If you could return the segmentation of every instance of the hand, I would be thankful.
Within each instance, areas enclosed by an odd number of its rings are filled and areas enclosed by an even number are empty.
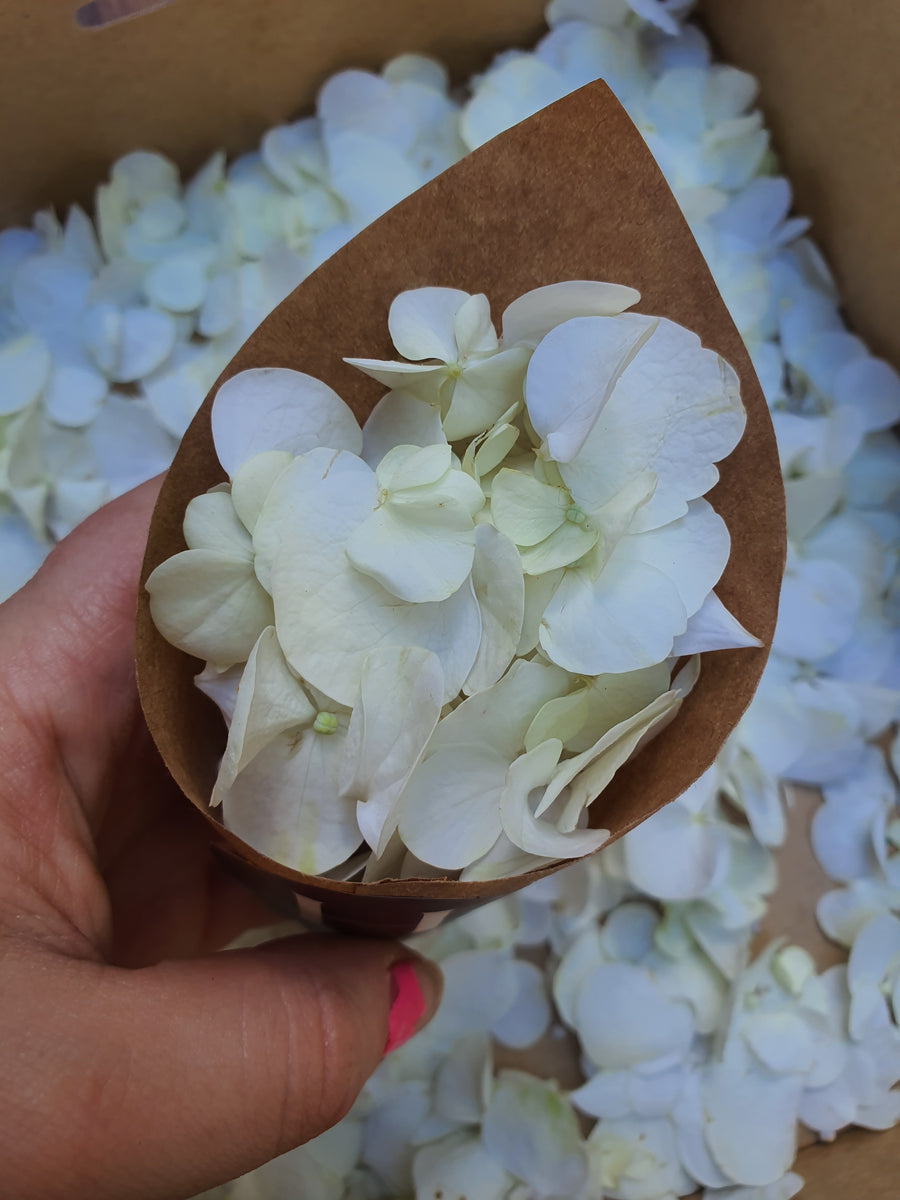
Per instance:
[[[136,587],[149,517],[158,486],[155,480],[101,510],[59,546],[32,582],[0,607],[0,1189],[14,1200],[183,1198],[232,1178],[314,1136],[340,1119],[385,1051],[392,1003],[392,1040],[407,1036],[432,1016],[441,989],[437,970],[396,943],[299,936],[254,949],[212,954],[246,928],[274,920],[270,911],[216,866],[204,821],[178,792],[155,753],[139,710],[132,661]]]

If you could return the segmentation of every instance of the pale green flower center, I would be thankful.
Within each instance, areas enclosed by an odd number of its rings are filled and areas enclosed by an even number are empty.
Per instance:
[[[565,519],[570,522],[579,526],[586,526],[588,522],[587,515],[579,506],[573,504],[567,508],[565,515]]]
[[[318,733],[323,734],[333,734],[337,729],[337,716],[333,713],[325,711],[319,711],[313,724],[313,730]]]
[[[447,365],[447,374],[450,379],[458,379],[462,374],[463,369],[461,364],[458,362]]]

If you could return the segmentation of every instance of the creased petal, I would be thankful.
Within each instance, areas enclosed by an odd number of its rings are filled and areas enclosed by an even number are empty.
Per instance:
[[[590,434],[622,373],[655,330],[655,320],[630,315],[622,317],[577,317],[552,329],[537,346],[529,364],[525,384],[526,405],[534,430],[544,441],[552,458],[559,463],[568,463],[578,454]]]
[[[689,618],[686,630],[674,639],[672,651],[674,657],[723,649],[757,647],[762,645],[759,639],[746,630],[725,607],[712,590],[699,609]]]
[[[468,695],[484,691],[495,684],[510,664],[521,636],[524,608],[524,583],[519,555],[514,545],[491,525],[481,524],[475,529],[475,552],[472,569],[472,584],[481,615],[482,634],[476,659],[463,685],[464,692]]]
[[[401,292],[391,303],[388,322],[391,338],[398,352],[405,358],[415,361],[437,359],[445,363],[455,362],[458,357],[458,349],[454,332],[454,321],[460,309],[470,298],[469,294],[457,289],[437,287],[425,287]]]

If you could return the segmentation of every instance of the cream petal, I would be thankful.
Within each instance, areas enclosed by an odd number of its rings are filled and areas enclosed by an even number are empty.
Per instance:
[[[340,781],[341,796],[357,801],[357,819],[361,832],[376,854],[382,854],[398,823],[394,809],[412,772],[420,760],[440,716],[443,691],[443,678],[440,663],[435,654],[416,648],[389,647],[369,653],[364,662],[359,697],[350,720],[345,758]]]
[[[490,304],[485,294],[473,294],[465,301],[455,313],[453,321],[453,331],[460,361],[472,355],[494,354],[498,349],[498,340],[490,317]]]
[[[505,345],[522,344],[534,347],[553,329],[562,323],[577,317],[596,316],[616,316],[640,301],[640,292],[624,285],[593,281],[569,280],[531,290],[513,301],[503,313],[502,322],[503,341]]]
[[[151,614],[158,629],[168,641],[190,654],[220,666],[246,661],[262,630],[273,623],[272,600],[253,576],[252,565],[245,558],[227,557],[216,551],[198,549],[185,551],[170,558],[155,569],[147,580]]]
[[[223,817],[226,828],[267,857],[308,874],[321,874],[346,861],[362,841],[355,817],[355,803],[339,796],[338,785],[345,740],[340,731],[323,735],[307,727],[297,743],[283,736],[270,743],[241,772],[223,798]]]
[[[231,499],[235,512],[247,530],[252,534],[270,490],[283,470],[291,464],[293,457],[288,451],[262,451],[248,459],[238,467],[232,480]]]
[[[187,505],[183,525],[185,540],[190,550],[214,551],[218,554],[244,560],[249,566],[252,562],[252,544],[249,534],[236,515],[231,497],[227,492],[214,491],[194,497]]]
[[[392,301],[388,321],[389,331],[395,347],[404,358],[415,361],[437,359],[444,363],[454,363],[459,356],[454,327],[456,317],[463,305],[471,299],[470,294],[457,289],[438,287],[423,287],[402,292]]]
[[[257,755],[279,736],[312,725],[317,713],[296,677],[290,672],[278,642],[274,627],[270,626],[263,631],[250,654],[240,681],[230,723],[228,740],[211,800],[212,805],[218,805],[237,777]]]
[[[391,391],[379,400],[363,426],[363,442],[361,457],[375,470],[388,452],[398,446],[426,446],[443,444],[446,440],[441,427],[440,414],[436,409],[421,400],[402,391]]]
[[[220,462],[230,477],[248,459],[261,451],[281,450],[300,455],[316,447],[325,446],[332,450],[348,450],[356,455],[362,448],[362,435],[353,413],[332,389],[313,377],[285,368],[254,368],[235,375],[220,387],[213,402],[212,421],[213,437]]]
[[[644,533],[624,537],[617,546],[619,560],[623,562],[633,561],[648,564],[664,574],[675,584],[688,617],[696,613],[720,577],[728,560],[730,549],[730,536],[724,521],[704,499],[690,502],[686,515],[666,525]]]
[[[530,793],[548,783],[557,764],[562,745],[557,739],[550,739],[534,749],[519,757],[508,769],[504,788],[500,797],[500,813],[504,831],[513,843],[529,853],[551,858],[575,858],[593,852],[609,838],[609,831],[603,829],[562,832],[552,822],[539,820],[533,815],[530,805]]]
[[[491,748],[505,760],[504,770],[521,751],[526,732],[535,714],[546,701],[565,692],[570,684],[567,673],[553,665],[516,659],[502,678],[489,689],[470,697],[441,720],[432,742],[432,749],[450,748],[474,744]]]
[[[492,846],[501,832],[499,800],[505,781],[507,761],[489,746],[473,745],[435,750],[412,774],[402,796],[399,829],[403,841],[416,857],[432,865],[452,870],[466,867],[484,855]]]
[[[589,749],[561,763],[549,784],[536,810],[536,817],[546,811],[564,788],[568,787],[564,811],[557,820],[557,827],[564,832],[573,831],[583,810],[607,787],[616,773],[654,730],[658,730],[675,716],[682,701],[681,694],[673,690],[658,697],[644,709],[611,728]]]
[[[700,608],[690,616],[685,632],[675,637],[672,649],[672,656],[689,655],[723,649],[757,647],[762,645],[759,639],[746,630],[725,607],[714,592],[710,591]]]
[[[442,388],[448,378],[447,367],[442,364],[424,364],[360,358],[345,358],[344,362],[355,367],[387,387],[414,397],[421,402],[437,406],[440,402]]]
[[[522,401],[522,385],[529,358],[528,352],[519,347],[467,362],[458,378],[447,385],[452,388],[448,407],[443,419],[443,429],[448,440],[453,441],[478,434],[490,428],[512,406]]]
[[[566,523],[566,514],[570,506],[570,498],[564,489],[542,483],[531,474],[503,467],[493,479],[491,490],[491,517],[497,529],[520,547],[536,546]]]
[[[524,611],[524,583],[519,555],[514,545],[491,525],[483,524],[475,528],[475,551],[472,569],[472,584],[481,615],[482,634],[476,659],[463,685],[463,690],[468,696],[484,691],[493,686],[505,672],[514,656],[521,634]]]
[[[531,358],[525,382],[526,405],[533,427],[548,449],[550,457],[561,464],[570,462],[579,452],[590,434],[622,373],[655,330],[655,321],[629,314],[623,317],[577,317],[555,327],[540,341]]]
[[[684,515],[688,501],[705,494],[719,478],[714,464],[732,451],[744,430],[746,418],[740,400],[738,379],[731,367],[711,351],[702,348],[696,334],[662,318],[654,332],[622,374],[578,456],[561,467],[563,478],[584,508],[597,509],[648,469],[658,477],[657,490],[637,515],[634,529],[651,529]],[[664,439],[658,437],[661,426],[667,431]]]
[[[565,519],[562,524],[546,538],[535,546],[522,548],[520,553],[522,568],[527,575],[539,575],[569,566],[585,556],[597,543],[601,536],[600,530],[592,525],[582,526]]]
[[[347,539],[377,503],[375,475],[365,463],[350,454],[319,449],[301,456],[279,478],[268,497],[254,534],[258,573],[265,583],[270,566],[278,636],[290,664],[302,678],[348,707],[355,703],[365,655],[378,646],[417,646],[437,653],[445,675],[444,702],[456,696],[474,661],[481,636],[480,612],[472,589],[466,584],[446,601],[411,605],[397,603],[397,599],[351,565],[344,550]]]
[[[475,530],[470,516],[461,505],[449,503],[440,508],[427,506],[402,507],[388,503],[376,511],[351,533],[346,543],[346,554],[355,568],[373,579],[392,595],[404,601],[415,604],[444,601],[457,592],[470,575],[475,552]]]
[[[172,316],[152,309],[135,307],[126,309],[122,312],[115,364],[111,374],[117,382],[124,383],[134,382],[144,378],[163,365],[175,347],[177,336],[177,328]]]
[[[674,638],[685,630],[688,618],[675,583],[659,570],[622,550],[624,543],[633,539],[623,539],[596,580],[586,569],[569,567],[544,610],[540,631],[540,645],[552,662],[578,674],[624,673],[657,664],[670,655]]]

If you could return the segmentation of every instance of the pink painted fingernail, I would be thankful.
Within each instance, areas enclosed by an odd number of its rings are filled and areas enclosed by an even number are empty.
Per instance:
[[[385,1047],[385,1055],[394,1050],[409,1040],[417,1030],[428,1008],[413,962],[405,960],[393,964],[390,968],[390,1003],[388,1035]]]

